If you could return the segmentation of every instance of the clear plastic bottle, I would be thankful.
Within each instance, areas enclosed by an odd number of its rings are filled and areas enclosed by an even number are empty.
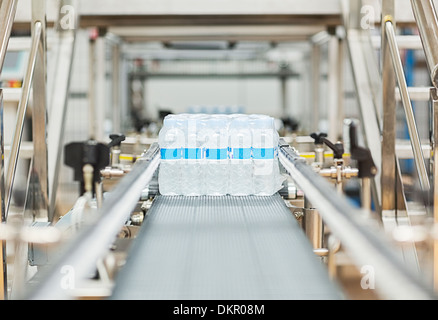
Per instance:
[[[165,117],[162,128],[159,133],[159,143],[161,156],[159,172],[159,190],[162,195],[176,195],[181,193],[181,174],[180,163],[182,156],[182,148],[184,141],[184,133],[183,129],[184,125],[183,121],[172,115],[170,115]]]
[[[204,159],[202,163],[205,182],[204,186],[205,188],[204,192],[208,195],[217,196],[226,195],[228,191],[228,121],[226,117],[220,116],[212,116],[206,120],[201,132],[200,133],[200,137],[205,141],[204,146]]]
[[[202,119],[206,116],[202,114],[196,114],[192,115],[185,115],[186,121],[185,139],[183,148],[181,164],[182,185],[181,190],[181,194],[188,196],[200,196],[203,192],[203,182],[204,182],[201,165],[202,157],[202,146],[203,142],[200,138],[199,132],[206,123]]]
[[[251,154],[252,138],[250,126],[249,117],[244,115],[240,115],[232,118],[229,127],[229,148],[230,152],[229,171],[229,192],[231,195],[240,196],[250,195],[254,193],[253,178],[253,166],[251,158]]]
[[[253,174],[254,188],[254,194],[265,196],[274,194],[277,190],[276,189],[277,176],[275,170],[274,172],[275,149],[278,143],[275,142],[275,132],[273,118],[261,115],[251,115],[252,141]]]

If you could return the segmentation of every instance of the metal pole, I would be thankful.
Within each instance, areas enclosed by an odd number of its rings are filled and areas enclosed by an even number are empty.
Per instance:
[[[42,30],[42,22],[36,22],[33,29],[34,30],[27,68],[24,78],[20,101],[18,106],[17,117],[11,150],[8,163],[6,179],[6,207],[5,216],[7,218],[12,192],[20,148],[22,137],[26,112],[29,100],[30,92],[34,75],[37,52]]]
[[[371,180],[372,194],[376,212],[381,213],[382,179],[382,150],[383,142],[381,141],[382,127],[381,122],[382,118],[379,114],[380,107],[383,101],[380,96],[382,88],[381,78],[379,69],[374,60],[374,50],[367,38],[369,31],[361,28],[360,24],[362,16],[360,12],[362,6],[360,0],[344,0],[340,2],[345,27],[345,38],[344,38],[350,63],[360,113],[361,123],[365,146],[370,149],[373,158],[378,170],[377,175]]]
[[[112,52],[112,100],[113,106],[112,110],[113,114],[112,116],[113,126],[113,132],[121,132],[121,126],[120,119],[121,115],[120,106],[120,46],[118,43],[113,45]]]
[[[433,211],[434,223],[437,224],[438,222],[438,94],[436,88],[432,88],[430,92],[432,107],[433,126],[432,127],[433,132],[432,136],[433,146],[433,183]],[[438,290],[438,239],[433,239],[433,282],[435,290]]]
[[[48,176],[48,162],[47,139],[47,100],[46,85],[47,81],[46,68],[46,0],[32,0],[32,20],[34,23],[41,22],[41,34],[38,38],[38,46],[33,83],[32,126],[32,137],[34,149],[34,157],[33,166],[31,169],[31,177],[33,190],[30,195],[34,198],[32,211],[35,217],[48,221],[49,217],[48,207],[49,203]]]
[[[96,89],[95,98],[95,133],[97,141],[104,141],[109,138],[105,136],[105,129],[104,125],[106,117],[106,105],[107,101],[106,98],[107,96],[105,88],[106,88],[106,56],[105,51],[106,41],[105,37],[101,35],[99,30],[99,35],[95,42],[95,80],[95,91]]]
[[[4,90],[0,89],[0,157],[1,155],[0,164],[0,214],[0,223],[2,224],[6,222],[5,205],[5,193],[4,170],[4,143],[3,110],[3,91]],[[0,241],[1,245],[0,252],[0,300],[7,299],[7,276],[6,241]]]
[[[311,56],[312,64],[311,69],[312,67],[311,74],[311,86],[313,90],[312,99],[312,111],[311,116],[312,114],[311,125],[311,131],[319,131],[319,120],[320,115],[319,100],[319,95],[314,92],[320,92],[319,88],[320,84],[320,59],[321,51],[320,44],[317,43],[312,45],[312,52]]]
[[[70,299],[72,293],[69,287],[63,287],[64,271],[66,267],[74,271],[75,281],[84,279],[95,270],[97,260],[105,254],[139,200],[143,189],[150,181],[159,165],[160,157],[158,145],[154,143],[145,155],[136,162],[132,169],[115,187],[104,200],[101,208],[91,221],[85,225],[72,242],[68,243],[62,250],[47,270],[42,271],[34,277],[37,284],[27,295],[25,299],[48,300]]]
[[[48,104],[50,124],[47,137],[48,145],[49,190],[50,191],[49,214],[49,221],[53,221],[55,215],[56,203],[59,179],[59,173],[61,166],[61,156],[64,139],[64,135],[68,102],[68,97],[71,77],[75,44],[76,33],[75,29],[63,29],[60,27],[57,32],[58,41],[58,45],[56,53],[56,68],[53,79],[52,86],[48,91],[53,95]],[[65,5],[76,5],[76,1],[65,0],[60,3],[60,10]]]
[[[363,177],[362,179],[361,198],[362,208],[366,210],[371,210],[371,185],[370,178],[368,177]]]
[[[438,20],[434,5],[432,0],[411,0],[413,12],[417,24],[425,55],[427,64],[430,72],[431,81],[435,87],[438,87],[438,52],[436,45],[438,42]]]
[[[88,122],[89,132],[88,132],[90,139],[96,139],[96,133],[97,135],[96,128],[96,93],[95,95],[96,87],[95,82],[96,74],[95,76],[96,71],[95,62],[96,40],[94,37],[90,37],[89,42],[89,75],[88,98],[89,103],[88,110]]]
[[[399,256],[395,254],[393,249],[384,234],[379,235],[374,228],[376,225],[370,226],[368,219],[370,212],[365,210],[360,210],[352,206],[345,197],[340,196],[333,186],[322,177],[317,174],[303,159],[284,143],[280,143],[279,159],[288,173],[318,210],[325,223],[339,240],[359,267],[369,265],[374,271],[376,285],[385,299],[436,299],[435,295],[413,275],[403,264]]]
[[[345,118],[344,103],[344,58],[345,60],[344,53],[344,41],[342,37],[338,37],[338,46],[337,69],[337,91],[338,89],[337,95],[338,99],[337,104],[337,139],[341,138],[342,134],[343,122]]]
[[[323,248],[323,222],[317,210],[310,203],[306,197],[304,207],[305,207],[303,223],[303,228],[314,250]]]
[[[338,75],[339,69],[338,65],[339,51],[339,41],[336,35],[331,35],[328,45],[328,78],[327,82],[328,92],[327,107],[329,127],[328,130],[328,139],[336,142],[339,137],[340,132],[341,128],[338,127],[338,120],[341,115],[337,113],[339,105],[339,85],[338,81],[339,79]]]
[[[382,139],[381,179],[381,206],[382,212],[388,210],[396,210],[396,174],[395,151],[396,129],[396,102],[394,93],[396,84],[395,72],[391,64],[391,56],[388,42],[385,36],[385,29],[384,24],[385,19],[389,18],[393,19],[394,15],[394,0],[382,0],[382,7],[381,56],[382,90],[383,116]]]
[[[385,24],[386,35],[390,49],[393,65],[395,70],[405,113],[410,137],[411,145],[413,150],[414,158],[421,188],[427,195],[430,190],[430,186],[423,153],[421,149],[421,143],[417,129],[412,106],[407,87],[406,81],[400,56],[397,44],[395,40],[395,32],[391,21],[386,21]]]
[[[285,117],[288,115],[288,98],[287,81],[287,77],[285,76],[280,76],[281,92],[281,100],[282,112],[282,116]]]
[[[7,50],[9,40],[11,31],[16,13],[18,0],[4,0],[0,2],[0,22],[1,20],[0,27],[0,75],[2,70]]]

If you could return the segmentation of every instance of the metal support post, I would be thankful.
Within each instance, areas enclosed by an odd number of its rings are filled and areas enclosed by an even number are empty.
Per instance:
[[[47,137],[48,145],[49,191],[50,202],[49,203],[49,221],[52,221],[55,214],[59,177],[62,156],[61,155],[64,138],[65,125],[67,112],[69,88],[70,88],[71,71],[75,45],[75,34],[76,32],[74,28],[63,28],[60,24],[57,31],[57,37],[58,41],[56,50],[53,50],[56,57],[57,62],[51,87],[49,89],[50,94],[48,104],[48,109],[50,122],[50,126]],[[77,2],[73,0],[63,0],[60,4],[60,11],[63,6],[71,6],[75,9]],[[77,26],[77,20],[73,23]]]
[[[3,91],[4,90],[0,89],[0,157],[0,204],[0,224],[6,223],[5,202],[5,192],[4,169],[4,138],[3,115]],[[7,299],[7,270],[6,247],[6,242],[3,240],[1,240],[0,257],[0,300]]]
[[[105,38],[100,35],[100,30],[95,30],[96,33],[91,35],[89,45],[89,58],[90,74],[89,81],[89,133],[90,139],[94,139],[98,141],[104,141],[105,102]]]
[[[396,174],[395,151],[396,125],[396,101],[394,92],[396,84],[396,76],[392,65],[390,48],[388,42],[385,32],[385,20],[392,19],[395,28],[394,13],[394,0],[382,0],[382,7],[381,60],[382,87],[383,91],[382,97],[383,107],[382,151],[381,174],[381,205],[382,211],[396,209]]]
[[[432,139],[433,149],[432,147],[433,157],[432,155],[433,163],[433,211],[434,223],[437,224],[438,222],[438,94],[436,88],[431,88],[431,95],[433,123],[432,128],[433,132]],[[433,279],[434,289],[438,291],[438,239],[434,239],[433,246]]]
[[[112,50],[112,105],[113,103],[112,110],[112,132],[121,132],[121,126],[120,119],[121,115],[120,104],[120,46],[118,43],[113,45]]]
[[[0,75],[2,70],[7,49],[10,35],[16,12],[18,0],[4,0],[0,2],[0,22],[1,20],[0,27]]]
[[[313,208],[311,204],[307,198],[304,198],[305,202],[304,206],[305,208],[304,212],[303,227],[308,238],[314,250],[323,248],[323,236],[324,232],[323,223],[321,217],[318,212],[317,209]]]
[[[338,128],[338,118],[341,116],[338,114],[339,98],[339,77],[338,75],[339,69],[338,65],[339,61],[339,41],[336,35],[332,35],[329,41],[328,46],[328,91],[328,102],[327,107],[329,127],[328,130],[328,138],[331,140],[336,141],[341,133],[340,131],[342,127]]]
[[[399,86],[407,123],[410,137],[411,144],[413,151],[415,164],[421,188],[424,193],[428,194],[430,190],[430,186],[427,172],[424,160],[424,156],[421,147],[421,143],[416,125],[412,106],[407,87],[407,85],[397,44],[395,40],[395,31],[392,22],[388,20],[384,25],[393,65]]]
[[[371,189],[370,178],[368,177],[364,177],[362,178],[361,195],[361,200],[362,208],[366,210],[371,210]]]
[[[6,209],[5,214],[7,219],[12,194],[12,192],[19,154],[23,131],[26,113],[29,101],[31,88],[36,66],[37,58],[37,53],[42,30],[42,23],[38,21],[32,26],[33,34],[31,48],[29,54],[29,58],[21,92],[21,96],[18,107],[14,134],[7,168],[6,181]]]
[[[96,101],[95,95],[96,97],[95,78],[95,57],[96,35],[92,34],[91,33],[89,41],[89,57],[88,61],[89,65],[89,75],[88,98],[89,103],[88,110],[88,134],[90,139],[96,139],[96,113],[95,109]]]
[[[96,92],[95,97],[95,111],[96,141],[105,141],[107,136],[108,136],[105,132],[106,108],[107,99],[106,92],[106,58],[105,49],[106,43],[105,37],[100,34],[99,30],[99,36],[96,40],[95,45],[95,66],[94,64],[95,72],[95,77],[94,81],[96,82],[95,87]]]
[[[48,214],[48,205],[49,201],[48,194],[48,170],[47,133],[47,117],[46,70],[46,0],[32,0],[32,34],[35,33],[35,25],[37,22],[41,23],[41,33],[36,58],[35,71],[33,81],[33,95],[32,124],[34,151],[34,157],[33,166],[31,169],[31,177],[33,204],[33,214],[35,218],[46,221],[49,219]]]
[[[430,72],[430,77],[432,82],[435,87],[438,87],[438,51],[436,48],[436,44],[438,40],[438,19],[434,5],[432,0],[411,0],[413,14],[416,20],[426,59],[427,64]]]
[[[282,116],[285,117],[287,116],[288,112],[288,98],[287,81],[287,77],[285,76],[280,76],[281,90],[281,96],[282,112]]]
[[[344,50],[344,40],[342,37],[338,37],[338,45],[337,68],[337,95],[338,99],[337,104],[337,120],[336,131],[337,135],[336,139],[342,138],[342,134],[343,122],[345,117],[344,106],[344,61],[345,57]]]
[[[310,123],[312,131],[319,131],[319,118],[320,114],[319,101],[319,95],[314,92],[319,92],[320,78],[320,58],[321,52],[320,45],[317,43],[312,45],[312,52],[311,56],[312,64],[311,86],[313,89],[314,94],[312,94],[312,114],[311,112],[312,118]]]

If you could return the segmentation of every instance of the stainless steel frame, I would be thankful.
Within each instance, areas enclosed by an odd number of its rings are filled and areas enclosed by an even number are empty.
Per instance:
[[[48,165],[49,195],[49,212],[48,217],[51,222],[55,214],[56,203],[58,191],[59,174],[61,166],[61,156],[66,119],[69,92],[72,67],[76,41],[76,29],[63,29],[59,27],[57,33],[56,60],[56,67],[49,92],[53,95],[48,97],[48,101],[49,123],[47,135],[48,153]],[[60,8],[64,5],[76,5],[76,1],[72,0],[63,0],[60,4]]]
[[[46,58],[47,49],[46,32],[46,0],[32,0],[32,21],[34,26],[37,22],[41,22],[41,33],[38,44],[33,84],[32,119],[32,131],[34,151],[33,165],[31,169],[31,173],[33,205],[33,215],[37,218],[46,220],[50,219],[48,210],[49,204],[48,165],[47,136],[47,91],[46,86],[47,80],[46,67],[47,63]]]
[[[438,19],[434,4],[431,0],[411,0],[412,9],[418,28],[423,46],[423,49],[426,57],[426,61],[430,72],[430,77],[433,84],[436,88],[438,85],[438,50],[436,50],[436,45],[438,41]]]
[[[430,77],[433,87],[430,92],[430,99],[432,106],[432,127],[431,142],[433,154],[430,156],[433,160],[432,172],[433,198],[433,214],[434,224],[438,223],[438,171],[437,167],[438,159],[438,150],[437,146],[438,136],[438,97],[437,93],[438,81],[438,51],[436,47],[438,40],[438,19],[434,4],[431,0],[411,0],[412,9],[418,28],[427,65],[430,73]],[[435,237],[433,241],[433,284],[436,291],[438,288],[438,241]]]
[[[421,188],[425,194],[428,194],[430,190],[430,186],[427,172],[418,132],[416,125],[412,106],[407,87],[406,80],[397,44],[395,40],[395,33],[393,23],[389,20],[387,20],[384,25],[386,36],[388,43],[392,61],[400,91],[407,122],[413,154]],[[395,138],[393,143],[395,148]],[[392,96],[394,92],[392,89]]]
[[[360,28],[360,17],[356,16],[360,9],[359,1],[343,0],[342,3],[343,16],[346,35],[345,39],[348,50],[352,73],[357,96],[363,134],[365,144],[370,150],[377,168],[377,173],[371,181],[372,198],[374,202],[376,212],[380,213],[382,204],[382,166],[383,160],[381,134],[381,119],[379,113],[382,103],[380,97],[382,84],[376,61],[373,60],[373,55],[369,53],[372,49],[368,31]],[[357,11],[349,8],[355,4]]]
[[[34,76],[36,62],[37,60],[38,49],[42,32],[42,22],[36,21],[33,30],[32,41],[26,73],[24,78],[20,100],[17,113],[17,122],[16,122],[11,151],[7,168],[6,181],[6,219],[8,214],[12,193],[15,175],[22,138],[23,131],[26,112],[29,103],[30,93]]]
[[[0,10],[0,21],[3,21],[0,25],[0,75],[3,68],[4,61],[6,53],[11,32],[14,19],[16,13],[18,0],[3,0],[0,4],[1,5]]]

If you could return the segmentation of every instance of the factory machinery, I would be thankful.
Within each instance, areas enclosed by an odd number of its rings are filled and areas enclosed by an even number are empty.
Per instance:
[[[327,33],[336,52],[340,42],[347,46],[361,118],[357,120],[341,119],[344,125],[339,127],[336,112],[339,101],[338,90],[333,90],[330,128],[327,133],[315,131],[306,136],[284,136],[279,141],[278,156],[282,174],[287,177],[281,190],[271,196],[164,196],[159,193],[158,176],[161,150],[155,140],[141,144],[141,153],[134,152],[127,135],[114,133],[106,143],[97,133],[89,140],[63,144],[63,131],[75,29],[58,27],[58,66],[53,74],[58,94],[46,100],[45,35],[47,24],[45,0],[33,0],[29,62],[21,89],[14,138],[10,148],[4,180],[4,146],[1,140],[2,163],[1,194],[2,221],[0,235],[2,243],[2,299],[162,299],[189,300],[352,299],[339,272],[342,263],[354,265],[357,275],[355,286],[379,299],[435,299],[438,280],[438,258],[436,224],[438,213],[436,186],[437,182],[438,96],[436,92],[438,57],[435,44],[438,40],[438,20],[432,0],[404,1],[402,7],[413,13],[414,23],[418,26],[419,37],[410,42],[396,37],[395,0],[383,0],[379,10],[381,33],[381,74],[374,60],[370,30],[363,27],[363,3],[358,1],[286,1],[278,8],[261,8],[269,13],[247,12],[237,4],[238,15],[229,14],[214,7],[204,12],[171,14],[141,12],[140,2],[132,1],[139,15],[127,12],[115,1],[108,1],[100,7],[104,12],[97,13],[85,1],[76,16],[78,26],[106,28],[114,24],[140,25],[150,18],[149,23],[178,24],[224,24],[270,25],[294,23],[331,30],[342,26],[342,34]],[[33,144],[24,217],[10,221],[12,189],[21,145],[24,116],[32,92]],[[416,198],[407,200],[396,150],[396,104],[398,95],[403,105],[419,187]],[[423,89],[407,87],[399,49],[402,43],[405,47],[420,46],[424,51],[432,85]],[[57,183],[61,161],[60,153],[64,155],[64,163],[74,171],[74,178],[80,186],[80,196],[71,209],[54,220]],[[430,168],[426,167],[425,148],[418,135],[411,102],[414,96],[429,100],[431,105]],[[0,14],[0,63],[4,60],[18,2],[2,0]],[[352,179],[361,183],[359,205],[346,196],[345,184]],[[410,207],[427,217],[421,225],[411,224]],[[277,38],[302,39],[303,34],[276,34]],[[9,243],[15,251],[13,262],[6,260]],[[62,1],[61,7],[76,8],[76,2]],[[343,126],[347,131],[340,142],[338,132]],[[338,78],[329,75],[331,85],[339,84]],[[312,36],[316,50],[321,39]],[[30,211],[31,221],[24,219]]]

